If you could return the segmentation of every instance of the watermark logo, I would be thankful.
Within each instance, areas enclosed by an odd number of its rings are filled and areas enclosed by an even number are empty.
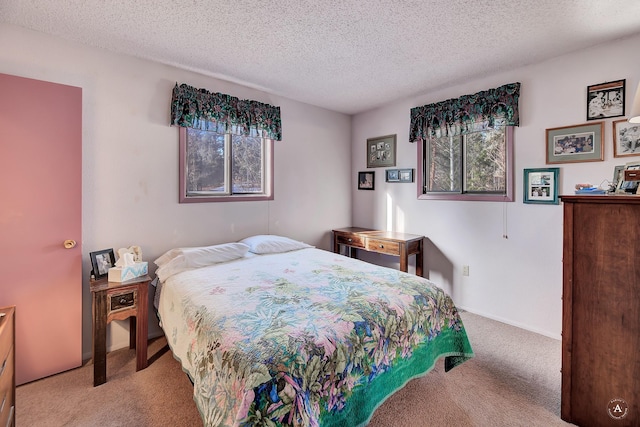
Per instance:
[[[627,403],[624,399],[618,398],[614,398],[609,401],[607,405],[607,410],[608,414],[611,418],[616,420],[620,420],[626,417],[628,413],[629,407]]]

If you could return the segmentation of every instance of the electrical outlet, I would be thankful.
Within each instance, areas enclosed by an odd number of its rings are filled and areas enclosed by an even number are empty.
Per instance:
[[[463,268],[463,276],[469,276],[469,267],[468,265],[464,265]]]

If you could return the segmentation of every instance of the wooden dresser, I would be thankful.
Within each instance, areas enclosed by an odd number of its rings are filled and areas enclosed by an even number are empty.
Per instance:
[[[640,196],[561,196],[564,206],[563,297],[562,367],[561,419],[580,426],[640,426]]]
[[[15,326],[15,309],[12,307],[0,308],[0,426],[4,427],[15,426]]]

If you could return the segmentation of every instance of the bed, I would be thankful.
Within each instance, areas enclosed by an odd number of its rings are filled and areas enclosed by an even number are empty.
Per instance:
[[[424,375],[443,357],[446,372],[474,355],[457,309],[445,292],[426,279],[323,250],[280,236],[251,236],[239,242],[195,248],[172,249],[156,260],[158,282],[155,299],[158,316],[171,350],[194,384],[194,399],[206,426],[350,426],[365,425],[382,402],[412,379]]]

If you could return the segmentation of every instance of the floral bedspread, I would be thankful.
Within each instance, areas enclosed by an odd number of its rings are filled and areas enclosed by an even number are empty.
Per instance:
[[[162,285],[158,313],[172,351],[194,383],[194,398],[206,426],[316,426],[365,425],[379,404],[408,381],[431,370],[437,359],[444,356],[446,371],[473,356],[461,319],[450,297],[428,280],[392,269],[377,266],[326,251],[310,248],[281,254],[261,255],[182,272],[168,278]]]

